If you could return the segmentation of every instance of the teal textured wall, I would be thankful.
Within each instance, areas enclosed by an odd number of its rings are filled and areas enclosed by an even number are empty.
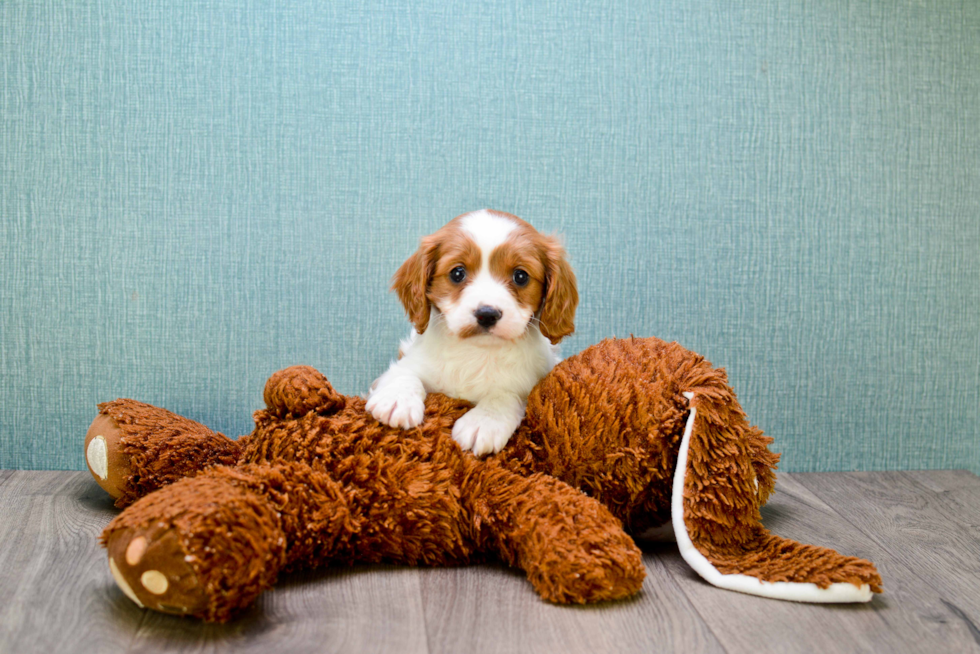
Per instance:
[[[320,367],[343,393],[361,393],[386,364],[409,327],[386,282],[420,237],[467,209],[491,207],[516,213],[546,231],[563,232],[582,286],[577,334],[565,343],[566,355],[608,336],[655,335],[680,342],[727,369],[751,420],[775,437],[786,471],[980,466],[980,3],[959,1],[684,2],[387,0],[383,2],[80,2],[7,0],[0,7],[0,468],[83,468],[81,440],[98,402],[124,395],[160,404],[232,435],[247,432],[268,374],[300,361]]]

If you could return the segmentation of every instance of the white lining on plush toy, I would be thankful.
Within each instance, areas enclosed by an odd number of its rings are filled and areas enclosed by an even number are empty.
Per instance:
[[[684,481],[687,469],[687,458],[690,440],[697,411],[692,405],[678,454],[672,489],[671,509],[673,529],[680,552],[685,561],[705,580],[716,587],[759,596],[792,601],[816,603],[850,603],[871,601],[872,593],[867,583],[859,587],[847,582],[832,583],[828,588],[820,588],[815,583],[799,582],[766,582],[750,576],[741,574],[722,574],[698,551],[692,542],[683,519],[683,501]],[[683,395],[689,400],[693,400],[694,393],[687,392]]]
[[[109,558],[109,565],[111,573],[115,581],[124,594],[141,608],[145,608],[123,576],[111,556]]]

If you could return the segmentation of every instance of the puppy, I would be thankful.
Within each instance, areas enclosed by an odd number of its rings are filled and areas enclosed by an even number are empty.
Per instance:
[[[574,331],[574,316],[578,301],[575,276],[557,239],[539,233],[517,216],[490,210],[481,210],[459,216],[433,234],[422,239],[419,249],[401,266],[392,278],[392,285],[414,326],[411,336],[401,344],[400,357],[371,387],[366,408],[376,419],[388,425],[409,429],[422,423],[426,393],[438,392],[476,404],[454,424],[453,438],[464,449],[479,455],[500,451],[522,421],[529,391],[559,360],[557,342]]]

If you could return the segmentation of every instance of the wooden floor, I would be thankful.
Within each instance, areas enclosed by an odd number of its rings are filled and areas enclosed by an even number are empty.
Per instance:
[[[320,571],[286,577],[239,620],[220,626],[140,610],[115,587],[96,537],[116,511],[87,473],[0,471],[0,653],[121,652],[464,652],[742,652],[980,652],[980,478],[962,471],[780,475],[776,494],[764,511],[766,525],[781,535],[875,560],[884,580],[885,592],[866,605],[803,605],[751,597],[710,587],[685,566],[673,543],[642,542],[648,574],[642,594],[630,601],[585,607],[560,607],[541,602],[520,573],[496,565],[441,570],[375,567]]]

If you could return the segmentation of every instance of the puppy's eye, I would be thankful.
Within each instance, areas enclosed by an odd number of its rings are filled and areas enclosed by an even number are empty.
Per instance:
[[[452,282],[458,284],[464,280],[466,276],[466,272],[465,268],[461,266],[458,266],[450,271],[449,276]]]
[[[528,273],[521,269],[516,269],[513,273],[513,280],[515,284],[519,287],[523,287],[527,285],[530,279]]]

